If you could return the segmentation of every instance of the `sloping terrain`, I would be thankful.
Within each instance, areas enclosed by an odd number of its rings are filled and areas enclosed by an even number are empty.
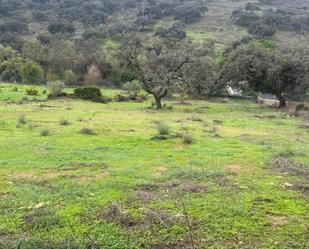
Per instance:
[[[161,111],[148,110],[149,103],[121,103],[113,102],[107,105],[70,99],[47,100],[40,87],[40,96],[24,98],[27,86],[2,84],[0,96],[0,248],[145,248],[236,248],[240,249],[251,248],[265,249],[274,248],[306,248],[308,244],[308,186],[309,144],[308,121],[245,100],[211,99],[207,101],[189,101],[184,105],[173,99],[166,103],[173,104],[174,109]],[[157,132],[164,130],[163,121],[170,129],[162,139]],[[114,96],[118,91],[103,90],[104,95]],[[161,128],[156,130],[157,123],[161,123]]]

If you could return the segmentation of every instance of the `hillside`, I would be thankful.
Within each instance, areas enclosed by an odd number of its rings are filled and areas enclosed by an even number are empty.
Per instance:
[[[105,65],[110,64],[111,67],[99,66],[103,76],[108,82],[119,86],[119,81],[123,81],[126,76],[118,76],[128,69],[118,67],[120,63],[115,59],[113,51],[117,51],[117,45],[123,34],[129,31],[137,31],[143,36],[152,39],[162,36],[163,32],[169,32],[179,38],[184,35],[196,42],[214,41],[219,58],[224,48],[245,37],[250,36],[254,39],[270,39],[276,44],[291,44],[304,43],[308,38],[309,23],[308,10],[309,0],[285,1],[275,0],[254,2],[250,1],[234,0],[204,1],[200,0],[192,1],[148,1],[126,0],[113,1],[109,0],[95,1],[68,0],[59,2],[54,0],[38,1],[31,0],[27,1],[12,1],[2,0],[0,10],[0,43],[10,46],[19,51],[26,51],[30,43],[37,43],[47,45],[50,50],[56,49],[64,50],[66,46],[79,56],[81,50],[94,45],[89,45],[89,40],[95,40],[98,46],[102,44],[103,52],[105,59]],[[39,59],[32,55],[32,51],[25,55],[38,62],[54,77],[63,78],[64,71],[69,69],[68,65],[63,65],[63,71],[47,66]],[[77,69],[72,68],[81,80],[80,68],[84,74],[89,64],[82,65]],[[88,63],[99,63],[92,58],[88,58]],[[239,13],[238,16],[231,18],[236,9]],[[47,64],[54,64],[52,57]],[[62,40],[72,42],[63,44]],[[240,23],[244,17],[245,23]],[[70,57],[62,60],[69,61]]]
[[[309,0],[0,0],[0,249],[308,249],[309,213]]]

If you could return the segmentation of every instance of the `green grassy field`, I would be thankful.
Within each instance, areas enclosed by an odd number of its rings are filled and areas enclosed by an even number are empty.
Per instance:
[[[285,112],[260,106],[249,101],[240,100],[214,99],[207,101],[191,101],[183,106],[176,100],[166,101],[174,110],[155,111],[148,108],[152,100],[141,103],[116,103],[102,104],[70,99],[47,100],[40,87],[40,96],[25,98],[25,86],[5,84],[0,85],[0,248],[150,248],[154,249],[199,248],[281,248],[308,248],[309,216],[308,195],[309,133],[307,128],[299,128],[306,122],[303,118],[290,117]],[[156,126],[157,121],[166,123],[170,128],[168,140],[151,139],[159,135]],[[193,144],[185,144],[181,136],[183,132],[193,138]],[[88,128],[96,134],[90,135],[79,133],[82,128]],[[118,91],[102,89],[104,95],[114,96]]]

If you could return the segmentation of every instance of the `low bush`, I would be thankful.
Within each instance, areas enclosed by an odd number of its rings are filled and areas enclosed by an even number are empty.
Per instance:
[[[104,96],[103,96],[99,98],[95,98],[93,101],[95,102],[102,103],[108,103],[112,101],[112,98]]]
[[[53,82],[48,82],[47,86],[50,92],[51,93],[47,96],[51,98],[52,97],[56,97],[63,96],[63,91],[65,87],[64,83],[60,81],[57,81]]]
[[[102,97],[102,95],[101,90],[97,87],[83,87],[79,88],[76,88],[74,91],[75,96],[79,98],[87,100],[91,100],[95,101]]]
[[[123,88],[126,93],[129,94],[130,97],[134,99],[138,94],[141,89],[141,86],[139,82],[135,80],[134,81],[128,82],[123,85]]]
[[[32,96],[37,96],[39,92],[37,88],[33,87],[29,88],[26,89],[26,94]]]
[[[31,130],[35,128],[37,126],[35,124],[31,123],[28,125],[29,130],[30,129]]]
[[[17,125],[23,125],[27,123],[26,117],[22,114],[20,116],[19,114],[17,121]]]
[[[105,103],[111,102],[112,100],[111,98],[103,96],[100,89],[97,87],[93,87],[89,86],[91,87],[86,87],[76,88],[74,91],[74,96],[85,100],[90,100],[94,102]]]
[[[50,135],[50,131],[47,129],[45,128],[41,130],[40,133],[41,136],[49,136]]]
[[[130,96],[126,96],[121,94],[117,94],[115,97],[115,101],[120,102],[127,102],[132,100]]]
[[[193,142],[193,137],[187,132],[185,132],[182,137],[184,145],[185,144],[192,144]]]
[[[61,119],[59,123],[61,124],[59,125],[65,126],[70,125],[70,122],[69,121],[65,119]]]
[[[80,134],[87,135],[97,135],[97,134],[93,128],[87,127],[83,127],[79,132]]]
[[[148,99],[148,95],[150,95],[144,90],[140,90],[137,94],[137,98],[141,100],[147,100]]]
[[[160,135],[164,136],[165,135],[169,135],[170,131],[170,127],[165,123],[160,121],[158,123],[157,121],[156,128],[159,134]]]
[[[248,2],[245,7],[245,10],[248,11],[259,11],[261,10],[260,3],[258,2]]]

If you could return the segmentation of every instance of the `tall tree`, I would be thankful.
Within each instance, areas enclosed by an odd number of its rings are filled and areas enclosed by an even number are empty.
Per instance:
[[[285,95],[295,93],[300,93],[305,94],[309,86],[309,78],[308,51],[301,49],[296,49],[292,50],[287,48],[283,49],[267,49],[253,43],[241,46],[230,53],[223,68],[222,75],[226,81],[234,81],[234,83],[242,81],[247,81],[253,90],[270,93],[274,94],[278,99],[280,103],[280,107],[286,107],[286,100]]]
[[[161,100],[168,94],[168,90],[172,88],[173,81],[177,79],[177,75],[185,64],[189,62],[189,58],[186,56],[178,56],[162,46],[154,48],[147,48],[143,42],[142,38],[137,33],[128,33],[122,40],[120,51],[120,55],[123,60],[127,62],[128,66],[136,70],[140,78],[141,83],[143,87],[149,94],[153,95],[155,100],[157,109],[161,109],[162,105]]]
[[[206,52],[206,54],[199,50],[197,45],[192,43],[190,40],[176,40],[172,43],[166,43],[159,41],[149,46],[145,45],[146,44],[138,34],[134,33],[128,33],[121,42],[120,54],[121,58],[127,63],[127,65],[136,71],[140,78],[141,83],[144,89],[154,97],[158,109],[162,108],[162,99],[170,92],[175,92],[190,93],[197,86],[197,81],[202,80],[201,84],[209,84],[211,75],[210,73],[212,61],[208,57]],[[202,68],[200,63],[208,61],[202,64],[206,67]],[[195,67],[199,67],[199,73],[195,73],[197,72]]]

